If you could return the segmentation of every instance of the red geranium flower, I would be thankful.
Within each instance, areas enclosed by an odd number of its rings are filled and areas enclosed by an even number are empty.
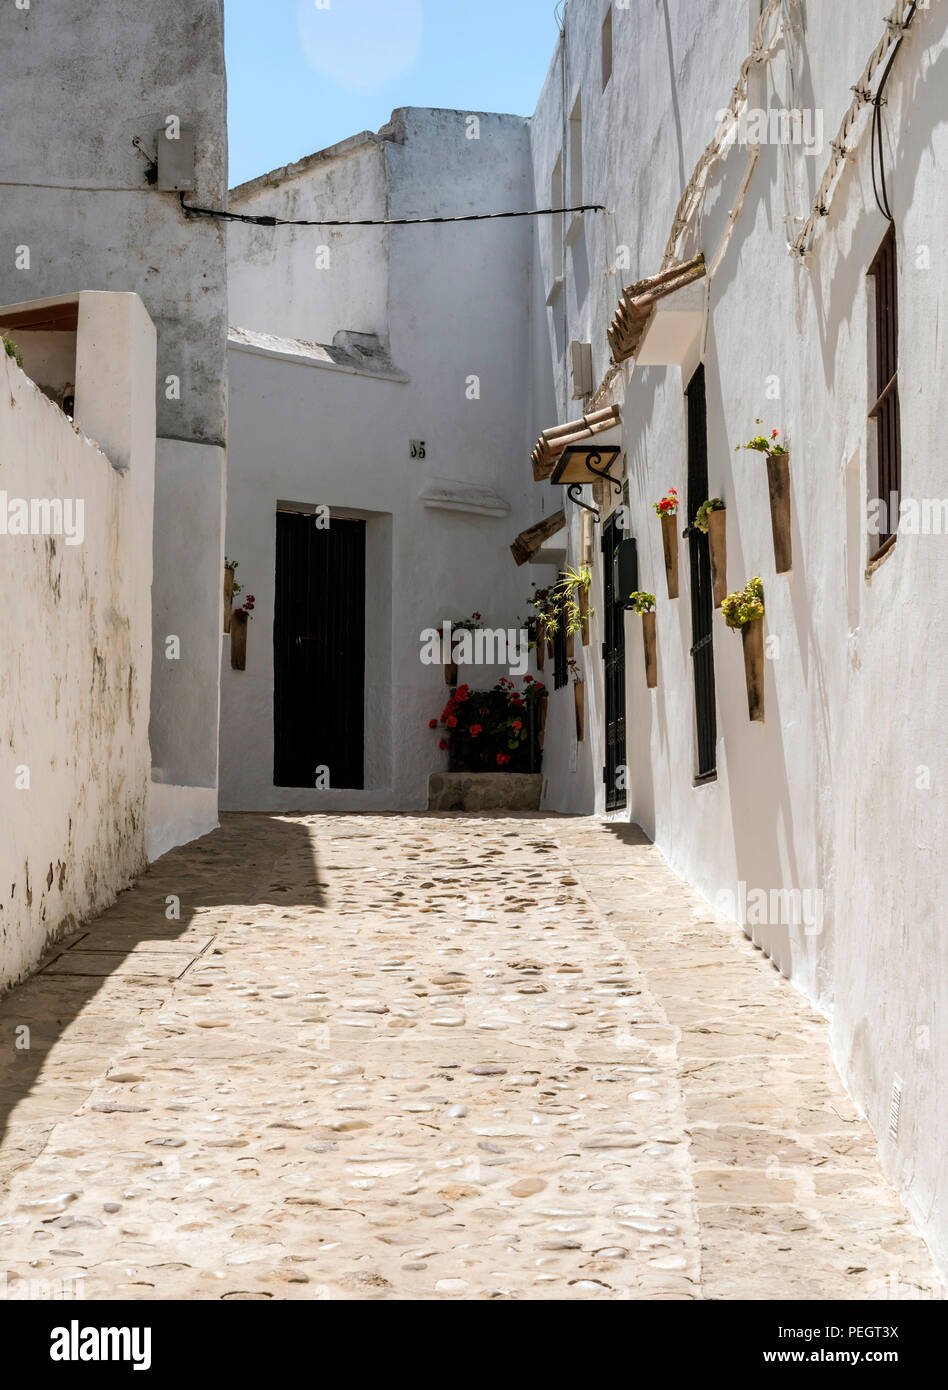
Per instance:
[[[454,729],[453,728],[457,727],[458,722],[457,718],[453,716],[449,716],[445,722],[448,728]]]
[[[498,753],[496,757],[497,764],[501,766],[509,762],[510,760],[510,756],[503,753]]]
[[[438,724],[438,719],[431,719],[429,722],[429,728],[433,729],[437,728]]]
[[[448,749],[448,743],[445,739],[441,739],[439,743],[439,748],[443,751]]]
[[[524,678],[525,684],[529,684],[534,682],[534,677],[528,674]]]
[[[512,722],[512,726],[514,729],[519,731],[522,727],[522,723],[519,719]]]
[[[474,738],[478,737],[482,731],[482,726],[478,724],[475,724],[470,727],[470,733],[473,739]]]

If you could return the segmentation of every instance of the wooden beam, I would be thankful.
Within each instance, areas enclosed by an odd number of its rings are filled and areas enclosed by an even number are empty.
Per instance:
[[[565,509],[560,511],[542,520],[518,535],[510,548],[518,566],[525,564],[544,542],[566,525]]]

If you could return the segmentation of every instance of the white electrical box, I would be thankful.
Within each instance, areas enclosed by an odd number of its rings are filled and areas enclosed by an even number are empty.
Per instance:
[[[164,127],[158,134],[156,142],[157,148],[158,188],[163,191],[188,191],[194,189],[195,157],[195,133],[193,128],[179,125],[173,133]]]

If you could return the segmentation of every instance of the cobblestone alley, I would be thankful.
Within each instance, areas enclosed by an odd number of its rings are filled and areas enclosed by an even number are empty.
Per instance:
[[[163,858],[111,910],[69,939],[0,1004],[0,1267],[8,1280],[77,1280],[85,1298],[727,1299],[941,1297],[927,1251],[878,1167],[872,1135],[847,1098],[830,1060],[824,1022],[737,929],[719,924],[634,828],[553,817],[272,816],[225,816],[222,830]]]

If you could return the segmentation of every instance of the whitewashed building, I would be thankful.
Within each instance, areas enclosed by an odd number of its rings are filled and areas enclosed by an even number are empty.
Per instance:
[[[224,809],[425,809],[429,774],[446,762],[428,720],[439,715],[447,695],[442,666],[422,663],[421,634],[478,611],[492,627],[517,630],[531,585],[510,559],[509,542],[531,517],[531,482],[519,463],[528,447],[532,393],[530,319],[524,307],[533,272],[534,242],[529,218],[427,226],[265,227],[230,224],[230,439],[226,549],[240,583],[257,601],[247,634],[246,669],[232,670],[226,647],[222,668],[221,783]],[[366,133],[231,191],[230,212],[292,219],[393,220],[529,208],[533,194],[528,122],[516,117],[406,109],[378,134]],[[489,663],[461,676],[490,686],[506,668]]]
[[[939,905],[947,892],[948,752],[943,719],[948,663],[939,635],[948,603],[945,479],[938,440],[944,366],[938,326],[946,281],[945,7],[873,0],[842,7],[740,0],[624,6],[573,0],[530,131],[537,196],[601,202],[609,213],[538,230],[541,269],[532,300],[534,322],[545,320],[545,362],[555,385],[556,413],[534,419],[534,433],[614,403],[621,413],[615,469],[626,495],[597,484],[604,533],[625,501],[624,531],[637,540],[639,588],[656,595],[657,688],[646,688],[641,617],[627,612],[609,639],[613,663],[624,636],[624,675],[607,707],[602,663],[588,663],[587,739],[570,773],[571,711],[553,696],[546,768],[551,809],[598,812],[641,823],[675,868],[746,932],[830,1019],[836,1062],[878,1136],[882,1159],[943,1263],[948,1257],[946,942]],[[765,600],[764,722],[749,720],[741,640],[711,605],[706,539],[686,529],[702,500],[726,502],[727,590],[760,576]],[[789,449],[791,568],[777,572],[764,455],[734,448],[776,428]],[[619,308],[628,286],[702,254],[705,274],[659,301],[641,323]],[[660,522],[651,507],[673,486],[679,494],[679,598],[668,599]],[[571,398],[568,345],[591,345],[592,393],[578,410]],[[901,491],[902,525],[888,545],[874,500]],[[599,544],[593,549],[595,641],[608,637]],[[603,784],[608,734],[619,737],[626,777]],[[581,510],[568,504],[571,557],[581,554]],[[873,188],[873,100],[882,91]]]
[[[0,768],[0,814],[5,831],[0,856],[0,989],[23,975],[65,931],[102,910],[155,856],[216,826],[223,495],[226,421],[225,233],[215,222],[186,216],[180,195],[217,208],[226,196],[225,86],[222,0],[133,7],[121,0],[46,0],[31,6],[5,5],[0,16],[0,333],[17,346],[0,360],[0,567],[5,593],[0,709],[6,734]]]

